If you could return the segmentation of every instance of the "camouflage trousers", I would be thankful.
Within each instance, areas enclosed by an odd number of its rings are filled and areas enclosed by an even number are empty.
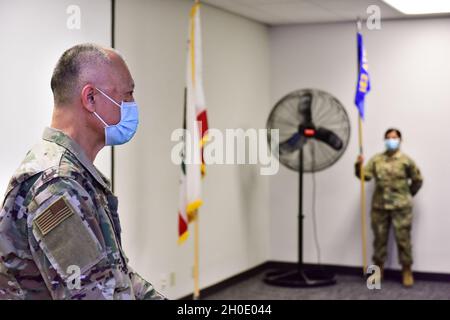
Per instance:
[[[409,266],[413,264],[412,254],[411,237],[412,215],[412,208],[393,210],[382,210],[373,208],[371,212],[371,223],[374,236],[374,249],[373,262],[377,265],[383,265],[387,256],[387,248],[390,226],[393,225],[394,232],[398,250],[398,256],[400,264],[404,266]]]

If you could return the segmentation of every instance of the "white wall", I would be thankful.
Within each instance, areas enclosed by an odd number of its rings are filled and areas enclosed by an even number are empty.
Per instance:
[[[383,150],[382,136],[386,128],[392,126],[400,128],[404,135],[403,150],[415,159],[422,170],[425,179],[423,188],[415,200],[413,239],[414,268],[421,271],[438,272],[450,272],[450,251],[447,245],[450,241],[450,219],[447,202],[450,177],[450,128],[447,123],[450,116],[450,94],[447,75],[450,68],[450,43],[447,39],[450,32],[450,19],[430,19],[424,20],[384,21],[380,31],[364,31],[373,88],[367,99],[367,120],[365,124],[365,154],[370,156]],[[358,152],[357,129],[357,113],[353,103],[356,80],[356,44],[355,27],[353,23],[276,27],[270,32],[272,89],[272,104],[288,92],[299,88],[316,87],[334,94],[346,107],[351,119],[353,133],[347,152],[333,167],[317,174],[318,199],[317,212],[323,263],[356,266],[361,264],[361,249],[359,201],[359,182],[353,175],[353,164]],[[284,168],[271,181],[271,260],[297,261],[297,174]],[[311,175],[305,175],[305,262],[316,262],[311,221]],[[398,267],[395,247],[392,240],[390,244],[391,251],[387,267]],[[369,252],[371,257],[371,231],[369,226]],[[369,186],[368,190],[370,196],[374,186]]]
[[[177,298],[192,292],[193,240],[192,236],[182,247],[177,245],[177,217],[179,190],[178,183],[180,168],[170,162],[171,149],[176,144],[170,141],[171,131],[182,126],[182,122],[188,18],[192,1],[182,0],[153,0],[129,1],[122,0],[117,2],[117,48],[125,56],[136,83],[135,96],[140,106],[141,120],[139,130],[131,143],[117,149],[117,193],[120,199],[119,206],[124,233],[123,239],[126,252],[136,270],[171,298]],[[210,127],[219,129],[232,128],[264,128],[266,117],[270,109],[269,62],[268,30],[264,26],[203,4],[201,13],[204,49],[204,79]],[[269,204],[268,179],[259,175],[259,166],[209,166],[203,185],[205,203],[200,212],[200,286],[205,287],[241,272],[267,260],[269,244],[268,232]],[[162,278],[173,272],[176,274],[176,285],[161,288]]]
[[[1,114],[0,121],[0,196],[1,202],[9,180],[29,149],[41,139],[43,128],[50,125],[53,102],[50,81],[53,69],[62,53],[74,44],[86,42],[94,42],[105,45],[110,45],[110,0],[89,1],[85,0],[76,1],[81,10],[81,28],[77,30],[68,30],[66,22],[70,15],[65,12],[74,1],[48,0],[20,0],[16,1],[0,0],[0,37],[1,41],[0,58],[0,90],[2,99],[0,107]],[[110,175],[110,153],[109,148],[102,151],[96,162],[100,169],[108,176]]]

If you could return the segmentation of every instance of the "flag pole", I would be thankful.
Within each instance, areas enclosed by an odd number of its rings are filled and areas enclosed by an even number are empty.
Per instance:
[[[361,191],[361,228],[362,246],[363,268],[363,274],[365,274],[367,267],[367,244],[366,237],[367,239],[366,230],[366,205],[365,182],[365,174],[363,168],[363,163],[360,171]],[[363,156],[363,145],[362,124],[362,120],[359,116],[359,141],[360,155]]]
[[[194,297],[193,295],[194,300],[199,300],[200,298],[199,276],[199,218],[198,211],[197,209],[194,213],[195,217],[194,218]]]
[[[367,258],[367,246],[366,221],[366,201],[365,184],[365,180],[364,163],[361,163],[360,178],[360,184],[361,192],[360,190],[361,202],[361,226],[362,248],[363,272],[364,276],[368,267]],[[363,123],[360,111],[359,114],[358,121],[359,143],[359,153],[362,158],[364,156],[363,143]],[[357,27],[357,32],[361,32],[362,26],[361,20],[358,16],[356,23]],[[358,56],[358,77],[359,79],[360,65],[360,60]]]
[[[194,213],[194,292],[193,299],[195,300],[199,300],[200,298],[199,274],[199,217],[198,210],[195,210]],[[195,5],[200,5],[200,0],[195,0]]]

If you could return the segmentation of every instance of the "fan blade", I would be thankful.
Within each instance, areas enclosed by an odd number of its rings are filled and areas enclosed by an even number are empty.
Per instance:
[[[323,128],[318,128],[316,131],[315,138],[318,140],[323,142],[327,144],[332,148],[338,151],[342,149],[343,145],[343,141],[333,132],[330,130]]]
[[[311,111],[312,101],[312,94],[310,93],[306,93],[300,97],[298,105],[298,109],[299,113],[303,115],[305,119],[304,118],[304,123],[305,125],[309,125],[312,121],[312,115]]]
[[[303,146],[306,141],[305,137],[296,132],[296,133],[292,135],[289,139],[281,143],[280,144],[279,149],[280,153],[289,153],[298,150],[303,147]]]

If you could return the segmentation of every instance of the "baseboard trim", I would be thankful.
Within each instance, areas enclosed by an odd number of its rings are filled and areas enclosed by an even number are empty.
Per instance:
[[[287,269],[295,267],[297,264],[293,262],[273,261],[268,261],[240,273],[201,290],[201,297],[206,297],[242,281],[246,280],[264,271],[268,271],[272,269]],[[365,277],[361,266],[348,266],[324,264],[323,265],[313,264],[303,264],[307,268],[314,268],[321,267],[336,274],[345,275],[349,275]],[[427,281],[450,282],[450,274],[446,273],[417,272],[413,270],[415,279]],[[384,274],[384,279],[394,279],[399,280],[401,277],[401,270],[385,269]],[[193,294],[189,294],[179,299],[180,300],[193,300]]]
[[[363,271],[361,266],[346,266],[338,265],[322,264],[321,267],[334,273],[344,275],[351,275],[364,277]],[[446,273],[424,272],[414,271],[413,267],[414,278],[417,280],[431,281],[448,282],[450,283],[450,274]],[[268,269],[277,268],[291,268],[296,266],[296,263],[291,262],[273,261],[268,261],[266,264]],[[401,275],[401,270],[389,269],[385,269],[384,273],[385,279],[399,279]],[[320,265],[316,264],[305,264],[305,267],[317,268]]]
[[[215,284],[202,289],[201,292],[201,297],[206,297],[233,285],[240,282],[248,279],[256,275],[265,270],[267,270],[267,266],[268,262],[264,262],[264,263],[257,265],[254,267],[233,276],[226,279]],[[180,300],[193,300],[193,292],[179,299]]]

